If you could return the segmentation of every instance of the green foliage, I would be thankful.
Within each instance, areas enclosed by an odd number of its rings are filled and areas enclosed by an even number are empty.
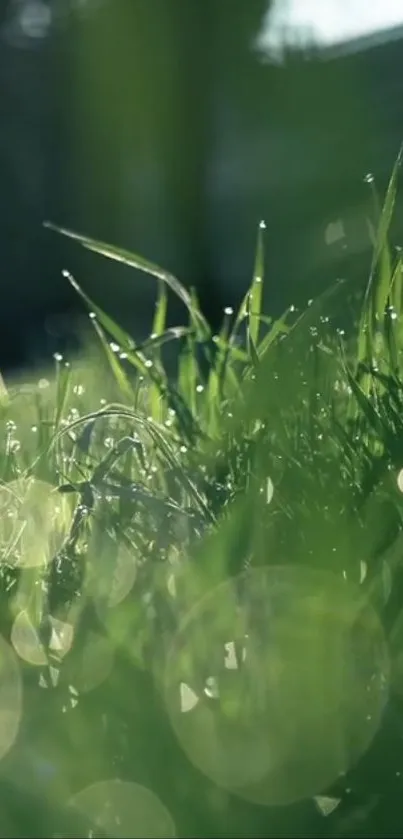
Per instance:
[[[237,314],[226,308],[219,333],[213,336],[195,296],[164,270],[135,255],[60,228],[52,228],[102,256],[140,269],[157,281],[156,305],[150,337],[140,345],[93,301],[69,273],[65,275],[86,305],[95,337],[83,359],[70,362],[58,357],[48,380],[3,390],[0,399],[0,504],[13,525],[0,527],[2,632],[10,638],[23,612],[42,678],[50,685],[56,671],[62,705],[77,677],[76,660],[94,630],[101,639],[103,667],[110,651],[122,651],[132,665],[149,668],[159,679],[169,647],[185,615],[211,588],[252,568],[284,563],[330,570],[359,586],[381,615],[388,632],[393,658],[393,684],[398,697],[403,689],[401,637],[403,581],[401,553],[403,468],[402,263],[389,241],[400,163],[399,155],[373,236],[374,254],[356,335],[343,336],[333,325],[333,317],[344,300],[346,285],[338,284],[298,313],[292,306],[275,322],[261,311],[264,276],[264,225],[259,225],[253,281]],[[22,534],[27,487],[47,487],[50,498],[63,500],[63,518],[58,506],[54,539],[46,562],[26,563],[27,545]],[[52,649],[51,629],[56,620],[75,629],[71,651]],[[168,292],[176,294],[188,311],[188,324],[167,327]],[[164,348],[168,343],[176,346],[177,372],[172,378],[165,369]],[[91,647],[93,667],[98,655]]]

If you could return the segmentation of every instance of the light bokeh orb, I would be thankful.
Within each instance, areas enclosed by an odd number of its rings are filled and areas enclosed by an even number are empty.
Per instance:
[[[26,610],[21,610],[17,615],[13,623],[10,639],[13,647],[19,657],[28,663],[34,666],[45,666],[48,662],[48,657],[37,631]]]
[[[0,486],[0,561],[16,567],[27,568],[46,566],[60,549],[69,531],[72,520],[72,512],[67,496],[57,492],[56,488],[48,483],[31,478],[22,478]]]
[[[23,712],[23,693],[21,672],[18,661],[12,649],[1,636],[0,639],[0,758],[1,760],[13,745],[17,737]]]
[[[92,562],[87,568],[87,580],[86,587],[88,594],[93,600],[101,615],[123,602],[133,588],[137,574],[137,562],[135,554],[127,545],[106,535],[101,551],[97,553]]]
[[[95,783],[76,794],[70,801],[70,807],[74,809],[104,835],[121,839],[171,839],[176,835],[174,822],[169,812],[156,795],[148,789],[135,783],[127,782],[117,779],[113,779]]]
[[[97,632],[89,631],[81,644],[75,651],[71,661],[69,661],[67,670],[69,679],[74,686],[78,693],[87,693],[99,687],[110,675],[113,669],[114,663],[114,655],[112,643],[108,637]]]
[[[372,607],[363,598],[360,590],[330,573],[287,566],[251,570],[235,580],[222,584],[195,607],[180,627],[167,660],[165,676],[165,692],[168,711],[176,735],[191,762],[219,785],[248,800],[267,805],[282,805],[320,794],[353,766],[368,748],[379,726],[388,695],[389,675],[389,654],[381,625]]]

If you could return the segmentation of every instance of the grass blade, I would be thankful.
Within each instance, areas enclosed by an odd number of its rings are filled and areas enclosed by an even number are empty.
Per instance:
[[[45,222],[45,227],[64,236],[76,241],[88,250],[120,263],[137,269],[165,283],[185,305],[191,316],[192,321],[202,336],[209,334],[209,327],[199,309],[194,307],[192,298],[190,294],[174,275],[164,270],[157,265],[138,255],[131,252],[79,234],[66,228],[60,227],[50,222]]]
[[[260,319],[262,304],[262,297],[264,277],[264,238],[265,222],[260,222],[258,230],[254,270],[253,279],[248,298],[248,335],[254,348],[257,347],[259,341]]]

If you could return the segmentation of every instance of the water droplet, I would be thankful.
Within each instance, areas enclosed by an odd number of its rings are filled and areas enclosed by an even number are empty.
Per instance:
[[[259,228],[263,230],[264,228],[265,230],[267,226],[265,221],[263,220],[261,220],[259,224]]]
[[[198,393],[202,393],[204,390],[204,386],[200,384],[198,386],[197,384],[196,390]]]
[[[153,362],[149,359],[148,358],[145,362],[145,367],[147,368],[151,368],[153,366]]]
[[[374,182],[374,175],[371,173],[367,173],[364,178],[364,182],[370,184]]]
[[[88,317],[92,320],[96,319],[96,313],[92,311],[90,311]]]
[[[233,308],[229,306],[228,306],[224,308],[224,313],[229,316],[233,314]]]
[[[119,345],[114,342],[110,342],[110,350],[111,348],[112,352],[117,353],[121,350],[120,349]]]
[[[53,357],[56,362],[61,362],[63,361],[63,357],[59,352],[55,352],[57,353],[54,353]]]

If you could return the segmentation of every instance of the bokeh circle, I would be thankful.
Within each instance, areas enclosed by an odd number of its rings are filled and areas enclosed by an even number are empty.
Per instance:
[[[123,839],[173,839],[176,835],[174,822],[169,812],[156,795],[148,789],[135,783],[114,779],[95,783],[73,796],[69,803],[72,808],[107,837]]]
[[[224,583],[201,600],[188,615],[179,628],[167,660],[165,676],[165,694],[169,716],[178,740],[191,762],[217,784],[248,800],[267,805],[284,805],[319,794],[350,769],[366,751],[378,729],[388,696],[389,676],[389,653],[381,624],[372,606],[363,598],[361,590],[331,573],[291,566],[273,566],[251,571]]]
[[[0,485],[0,562],[16,567],[29,568],[46,566],[60,549],[69,531],[72,520],[72,512],[67,495],[60,494],[54,486],[29,476]]]
[[[23,692],[21,671],[18,660],[12,648],[4,639],[0,637],[0,760],[11,749],[17,737],[22,717],[23,707]]]

